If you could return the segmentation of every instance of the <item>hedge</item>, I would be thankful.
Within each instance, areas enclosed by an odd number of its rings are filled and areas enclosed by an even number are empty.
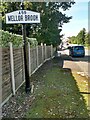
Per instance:
[[[0,46],[2,47],[6,47],[10,44],[8,43],[11,42],[13,43],[13,46],[18,47],[23,45],[22,35],[19,35],[10,33],[7,31],[0,30]],[[37,45],[37,41],[36,38],[27,38],[26,36],[26,41],[28,41],[29,42],[31,46],[36,46]]]

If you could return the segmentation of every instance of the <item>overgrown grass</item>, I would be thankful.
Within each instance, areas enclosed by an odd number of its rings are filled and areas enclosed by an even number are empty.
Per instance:
[[[87,110],[85,101],[82,95],[81,93],[80,95],[79,87],[78,89],[77,83],[74,77],[73,77],[71,72],[70,69],[61,69],[58,67],[53,66],[53,67],[49,69],[45,72],[43,73],[43,77],[40,78],[40,74],[39,76],[40,82],[38,79],[38,84],[36,85],[34,93],[36,98],[31,107],[26,114],[25,118],[87,118],[88,116],[88,110]]]

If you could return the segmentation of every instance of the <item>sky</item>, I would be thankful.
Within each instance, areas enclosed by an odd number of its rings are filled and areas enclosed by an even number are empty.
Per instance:
[[[75,0],[76,3],[68,10],[67,11],[63,11],[60,9],[62,12],[69,16],[72,16],[72,18],[69,23],[64,23],[61,34],[64,34],[65,35],[64,38],[68,38],[67,37],[75,35],[76,36],[79,32],[81,30],[84,28],[85,28],[87,32],[88,30],[88,2],[90,6],[89,0]]]

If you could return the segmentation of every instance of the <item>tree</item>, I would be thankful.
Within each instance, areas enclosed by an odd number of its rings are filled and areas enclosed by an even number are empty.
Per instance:
[[[35,3],[35,6],[38,6],[38,9],[37,7],[33,7],[36,9],[37,8],[40,13],[41,11],[41,22],[40,26],[41,26],[37,34],[38,41],[49,44],[51,44],[51,43],[56,46],[58,43],[59,45],[61,41],[61,37],[64,35],[60,35],[61,30],[62,31],[62,27],[64,23],[68,23],[72,17],[70,16],[71,17],[66,16],[66,14],[61,13],[59,10],[60,6],[63,10],[65,10],[71,7],[72,4],[74,4],[74,2],[67,2],[57,3],[53,2],[55,3],[49,2],[51,3]],[[59,26],[61,29],[58,29]],[[40,38],[41,40],[41,41],[39,40]],[[38,34],[39,33],[41,34]]]
[[[25,9],[26,9],[39,12],[41,13],[41,23],[39,24],[27,24],[26,26],[27,32],[27,36],[30,37],[36,37],[39,43],[42,42],[47,44],[51,44],[51,43],[56,46],[58,44],[61,42],[61,38],[63,35],[60,36],[60,32],[62,31],[62,27],[64,23],[68,23],[72,17],[70,16],[71,17],[66,16],[66,14],[61,13],[59,10],[60,6],[63,10],[66,10],[70,8],[75,2],[59,2],[61,3],[56,2],[52,3],[54,2],[45,3],[47,2],[34,2],[36,3],[32,2],[33,3],[25,1],[24,3],[25,7]],[[18,2],[14,3],[16,2],[8,2],[6,3],[2,3],[1,8],[0,8],[2,12],[2,29],[6,31],[6,30],[11,32],[13,33],[22,34],[21,30],[21,26],[20,24],[16,25],[6,25],[5,20],[5,14],[9,12],[16,11],[14,10],[19,10],[20,8],[20,3]],[[57,28],[60,27],[60,29]]]
[[[86,31],[84,27],[82,30],[81,29],[77,36],[68,37],[69,41],[69,43],[76,44],[80,44],[88,46],[90,46],[90,32],[86,33]]]
[[[80,44],[84,45],[85,43],[85,39],[86,31],[84,27],[78,34],[77,37],[77,43]]]
[[[68,37],[69,41],[69,43],[73,44],[77,44],[77,37],[75,36],[71,36],[73,37]]]
[[[90,46],[90,32],[88,32],[85,37],[85,44],[86,46]]]

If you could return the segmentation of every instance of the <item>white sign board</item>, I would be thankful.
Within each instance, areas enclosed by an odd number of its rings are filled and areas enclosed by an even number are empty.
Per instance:
[[[40,23],[40,13],[26,10],[20,10],[16,11],[9,13],[6,14],[6,24],[12,24],[25,23]]]

